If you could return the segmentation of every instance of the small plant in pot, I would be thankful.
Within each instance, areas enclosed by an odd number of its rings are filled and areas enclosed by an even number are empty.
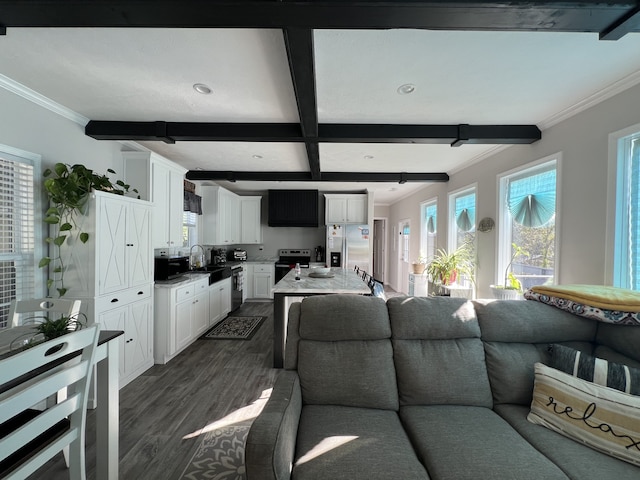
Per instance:
[[[43,342],[55,339],[73,331],[83,328],[87,322],[86,315],[81,312],[74,315],[65,315],[61,314],[57,317],[50,317],[46,315],[40,315],[27,318],[23,321],[23,325],[33,325],[33,331],[25,334],[17,338],[12,342],[11,349],[19,347],[24,348],[28,348]]]
[[[412,273],[417,274],[423,274],[426,268],[427,263],[427,259],[420,255],[416,261],[412,263]]]
[[[504,281],[503,285],[490,285],[494,298],[499,299],[520,299],[523,290],[521,282],[517,278],[512,271],[512,266],[515,259],[521,256],[526,258],[530,256],[529,252],[512,242],[512,255],[510,261],[505,270]]]
[[[464,276],[473,281],[475,269],[475,263],[473,257],[472,250],[469,245],[465,243],[452,252],[448,252],[444,249],[439,249],[436,254],[427,267],[426,271],[432,283],[438,286],[442,285],[446,286],[454,284],[459,276]]]

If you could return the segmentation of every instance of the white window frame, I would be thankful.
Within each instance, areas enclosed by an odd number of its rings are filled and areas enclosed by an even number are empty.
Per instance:
[[[44,287],[47,270],[38,268],[38,264],[43,255],[44,248],[43,241],[43,231],[42,202],[41,193],[42,185],[41,178],[42,174],[41,163],[41,156],[36,154],[19,149],[6,145],[0,144],[0,157],[8,161],[16,162],[30,165],[33,169],[33,244],[34,246],[31,259],[33,271],[33,280],[31,285],[26,287],[22,292],[16,292],[16,299],[40,297],[44,296]],[[5,254],[0,253],[0,260],[12,260],[20,256],[20,254],[9,253]],[[31,254],[25,254],[24,256],[29,257]]]
[[[456,199],[460,197],[466,196],[472,193],[475,195],[475,200],[476,218],[478,211],[478,192],[477,183],[472,184],[451,192],[448,195],[448,239],[447,243],[449,251],[453,251],[458,248],[457,241],[457,226],[455,216],[455,207]],[[474,237],[474,251],[477,251],[477,225],[474,226],[474,230],[476,234]],[[477,224],[477,218],[473,220]]]
[[[436,231],[433,237],[434,246],[433,251],[435,253],[437,249],[438,241],[438,232],[437,219],[439,215],[438,208],[438,198],[435,197],[420,203],[420,251],[419,255],[429,261],[430,259],[428,254],[429,250],[429,234],[427,233],[426,214],[427,209],[433,206],[436,206]]]
[[[183,211],[183,231],[185,227],[188,229],[188,238],[185,243],[183,239],[183,247],[191,247],[198,244],[198,216],[196,213],[189,211]],[[193,219],[193,222],[188,221]]]
[[[560,273],[559,269],[560,261],[559,236],[560,228],[560,196],[562,154],[559,152],[502,173],[497,176],[497,195],[498,227],[496,249],[496,268],[494,275],[496,285],[504,285],[504,272],[511,259],[511,248],[512,240],[511,217],[505,201],[507,193],[508,184],[509,180],[525,177],[528,173],[532,175],[543,169],[551,162],[555,162],[556,176],[556,197],[554,263],[554,283],[559,283]]]
[[[610,134],[608,145],[608,175],[607,198],[606,240],[605,255],[605,283],[622,288],[631,288],[628,258],[626,256],[629,250],[628,231],[627,227],[629,222],[628,209],[629,185],[626,180],[630,177],[627,173],[628,165],[627,161],[630,155],[629,144],[626,140],[633,137],[640,137],[640,124],[634,125]]]

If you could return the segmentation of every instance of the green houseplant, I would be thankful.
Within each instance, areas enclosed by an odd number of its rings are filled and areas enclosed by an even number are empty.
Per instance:
[[[61,297],[65,295],[67,291],[64,282],[65,267],[61,251],[72,230],[78,227],[77,217],[86,213],[90,193],[94,190],[109,192],[120,195],[125,195],[130,191],[138,193],[137,189],[131,189],[129,185],[120,180],[112,182],[107,175],[98,174],[83,165],[78,164],[72,165],[57,162],[53,169],[46,169],[43,173],[44,179],[44,187],[49,205],[43,220],[50,227],[49,231],[50,235],[44,239],[50,245],[50,255],[42,258],[39,263],[39,268],[50,267],[50,276],[47,282],[47,288],[50,297],[53,290]],[[89,239],[89,234],[85,232],[79,232],[79,240],[85,244]],[[116,174],[112,169],[107,169],[108,174]]]
[[[522,284],[513,273],[511,269],[515,259],[521,256],[524,257],[529,257],[530,253],[515,243],[512,243],[512,255],[508,264],[505,270],[504,279],[504,285],[491,285],[490,287],[495,298],[500,299],[514,299],[519,298],[522,293]]]
[[[455,250],[450,252],[444,249],[438,249],[436,254],[427,267],[426,271],[429,276],[431,282],[437,285],[442,285],[446,286],[455,283],[459,276],[464,276],[468,278],[473,282],[475,270],[475,262],[473,256],[472,250],[469,245],[465,243],[460,246]]]

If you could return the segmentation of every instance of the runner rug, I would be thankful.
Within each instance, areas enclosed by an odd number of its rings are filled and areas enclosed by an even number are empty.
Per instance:
[[[252,337],[267,317],[261,316],[232,316],[226,318],[215,326],[205,334],[202,338],[209,339],[232,339],[247,340]]]

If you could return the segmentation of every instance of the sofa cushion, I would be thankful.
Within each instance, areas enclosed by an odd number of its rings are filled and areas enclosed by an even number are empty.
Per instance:
[[[530,410],[529,406],[503,404],[495,407],[495,411],[508,422],[529,442],[538,450],[556,464],[572,479],[589,480],[615,479],[620,480],[637,480],[640,476],[640,468],[600,452],[539,425],[533,424],[526,420]]]
[[[640,466],[640,397],[628,394],[592,383],[540,364],[536,364],[534,393],[528,420],[543,426],[623,460]]]
[[[298,370],[304,404],[328,404],[398,410],[398,395],[391,340],[346,341],[332,342],[300,339],[298,349]],[[307,319],[302,316],[302,324]]]
[[[476,300],[474,304],[482,335],[483,341],[492,341],[524,343],[548,343],[578,341],[594,342],[596,336],[597,322],[586,318],[576,316],[569,313],[541,303],[532,301],[504,300]]]
[[[618,325],[599,323],[596,339],[597,343],[603,345],[607,346],[625,355],[640,363],[640,348],[637,347],[640,345],[640,327],[636,326]],[[626,361],[624,363],[634,364]]]
[[[559,468],[532,446],[505,421],[490,409],[481,407],[443,405],[439,406],[408,406],[400,408],[400,417],[419,457],[432,478],[457,480],[498,479],[539,480],[564,479],[568,478]],[[374,477],[378,478],[402,478],[400,477]]]
[[[584,352],[555,343],[551,348],[551,357],[548,365],[553,368],[585,380],[635,395],[640,395],[640,370],[620,363],[611,362]]]
[[[429,479],[427,472],[420,463],[402,426],[396,412],[380,410],[333,406],[317,406],[311,405],[303,408],[299,426],[296,450],[296,457],[291,476],[292,480],[341,480],[401,479],[406,480]]]

